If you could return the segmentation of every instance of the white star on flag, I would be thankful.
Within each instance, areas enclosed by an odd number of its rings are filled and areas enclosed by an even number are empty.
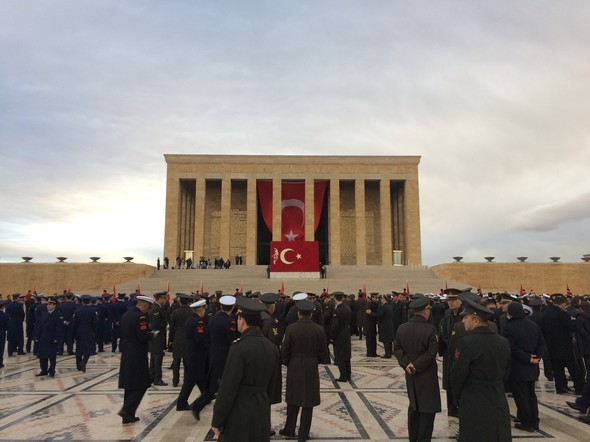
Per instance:
[[[300,260],[301,258],[302,260],[302,255],[299,253],[296,254],[296,259]]]
[[[298,234],[294,233],[291,228],[289,233],[285,235],[288,241],[294,241]]]

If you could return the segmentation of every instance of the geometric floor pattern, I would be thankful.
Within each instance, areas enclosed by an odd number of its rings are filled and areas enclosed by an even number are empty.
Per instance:
[[[138,410],[139,423],[122,426],[120,417],[116,414],[121,407],[123,392],[117,388],[117,382],[120,354],[107,351],[91,358],[85,374],[76,370],[74,356],[58,356],[57,374],[54,378],[34,376],[39,371],[38,360],[32,355],[5,357],[5,367],[0,370],[0,441],[37,441],[60,440],[83,441],[162,441],[181,442],[210,440],[209,431],[212,409],[212,404],[203,411],[200,422],[195,421],[190,412],[176,412],[175,403],[179,390],[171,386],[150,388]],[[365,358],[364,341],[353,339],[352,382],[343,384],[334,382],[339,373],[335,365],[320,365],[320,383],[322,403],[314,411],[311,435],[314,440],[329,441],[376,441],[407,440],[406,416],[408,403],[403,372],[394,359]],[[578,413],[566,406],[565,401],[575,397],[555,394],[553,383],[542,380],[537,385],[541,423],[539,432],[529,434],[513,429],[513,439],[525,441],[590,441],[590,426],[577,421]],[[440,441],[454,441],[458,428],[458,419],[448,418],[444,410],[436,416],[434,439]],[[286,404],[273,405],[271,419],[274,430],[280,429],[285,422]],[[170,382],[171,372],[166,370],[172,358],[167,354],[164,361],[166,382]],[[512,415],[515,411],[513,400],[509,399]],[[441,404],[446,404],[443,390]],[[198,395],[195,388],[191,400]],[[279,435],[272,440],[282,440]]]

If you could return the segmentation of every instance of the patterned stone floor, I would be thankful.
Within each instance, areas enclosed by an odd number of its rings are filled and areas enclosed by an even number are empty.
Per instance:
[[[86,374],[76,371],[74,356],[59,357],[56,378],[34,377],[38,370],[38,361],[31,355],[5,357],[5,367],[0,372],[0,441],[42,440],[113,441],[207,441],[212,405],[204,410],[201,421],[197,423],[189,412],[176,412],[175,402],[179,389],[171,387],[154,387],[149,390],[138,410],[139,423],[123,426],[117,414],[122,402],[122,391],[117,389],[119,355],[107,352],[91,358]],[[358,440],[382,441],[395,440],[407,440],[406,412],[407,402],[403,373],[395,361],[364,357],[364,342],[354,339],[353,344],[353,381],[349,384],[339,384],[334,381],[339,372],[334,365],[320,366],[322,404],[315,408],[311,434],[314,439],[325,441]],[[590,440],[590,426],[577,421],[578,413],[568,408],[565,402],[574,396],[555,395],[552,382],[538,382],[541,422],[541,431],[531,434],[513,430],[513,438],[525,441],[553,440],[558,441],[575,441]],[[457,419],[447,417],[444,411],[436,416],[434,438],[439,441],[453,441],[458,428]],[[285,421],[286,404],[278,404],[272,408],[272,425],[277,431]],[[163,366],[169,366],[171,358],[167,355]],[[515,412],[514,402],[510,399],[511,411]],[[166,370],[165,377],[170,381],[171,373]]]

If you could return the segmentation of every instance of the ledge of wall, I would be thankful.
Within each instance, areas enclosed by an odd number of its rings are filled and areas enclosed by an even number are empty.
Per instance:
[[[590,263],[530,263],[526,262],[510,263],[493,262],[475,263],[454,262],[437,265],[430,267],[440,279],[465,281],[475,289],[480,285],[484,293],[491,292],[501,292],[518,293],[521,285],[527,293],[532,290],[536,293],[565,293],[568,286],[574,294],[590,294]]]
[[[25,293],[30,289],[48,295],[61,292],[69,287],[76,293],[106,289],[112,293],[113,283],[118,285],[135,280],[139,282],[144,278],[150,277],[155,272],[155,267],[143,264],[127,263],[1,263],[0,268],[0,292],[6,300],[6,294],[11,294],[16,292]]]

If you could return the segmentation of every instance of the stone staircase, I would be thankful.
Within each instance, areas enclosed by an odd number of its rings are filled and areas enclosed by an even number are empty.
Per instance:
[[[438,293],[440,289],[445,287],[445,283],[450,287],[465,288],[467,284],[454,280],[446,281],[437,277],[433,271],[426,267],[359,266],[327,266],[327,279],[267,279],[266,274],[266,266],[245,266],[232,266],[230,270],[172,269],[155,271],[150,277],[117,285],[117,291],[129,293],[134,291],[139,283],[142,293],[148,295],[158,291],[164,291],[169,284],[171,293],[179,292],[190,293],[200,289],[201,283],[207,292],[221,290],[227,294],[233,294],[236,288],[263,292],[278,291],[284,281],[286,293],[291,293],[295,290],[319,293],[325,288],[329,291],[341,290],[347,293],[355,293],[365,285],[367,292],[378,291],[385,294],[393,290],[402,291],[408,281],[411,292],[425,293],[429,292]],[[104,287],[110,292],[113,287]]]

